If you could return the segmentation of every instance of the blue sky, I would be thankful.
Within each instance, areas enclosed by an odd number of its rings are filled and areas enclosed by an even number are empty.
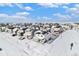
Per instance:
[[[20,22],[79,22],[79,4],[77,3],[18,3],[20,4],[16,3],[8,3],[10,4],[6,3],[0,3],[0,22],[6,22],[4,23],[9,22],[15,22],[13,23]]]

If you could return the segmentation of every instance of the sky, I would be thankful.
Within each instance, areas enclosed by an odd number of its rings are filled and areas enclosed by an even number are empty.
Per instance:
[[[6,22],[15,23],[19,23],[24,22],[22,23],[27,22],[79,22],[79,3],[0,3],[0,22],[3,23],[8,23]]]

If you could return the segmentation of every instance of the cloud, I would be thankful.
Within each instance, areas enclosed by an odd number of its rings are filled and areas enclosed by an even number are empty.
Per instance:
[[[5,14],[0,14],[0,17],[5,17],[6,16],[7,17],[9,15]]]
[[[53,3],[39,3],[37,4],[43,7],[47,7],[45,8],[49,7],[52,8],[53,7],[57,7],[59,6]]]
[[[71,17],[79,16],[79,4],[75,4],[74,7],[68,8],[66,9],[66,13],[69,13],[73,16]]]
[[[48,20],[53,19],[47,16],[40,16],[42,17],[38,16],[37,19],[38,19],[42,20],[40,19],[44,20]]]
[[[16,15],[23,16],[27,16],[31,14],[27,12],[26,12],[17,12]]]
[[[27,6],[23,8],[28,11],[30,10],[34,10],[31,8],[33,7]]]
[[[29,11],[33,10],[32,7],[28,6],[23,6],[23,4],[21,3],[16,3],[15,5],[21,9]]]
[[[79,4],[74,4],[74,6],[69,8],[67,8],[67,11],[71,12],[75,12],[79,10]]]
[[[13,4],[11,3],[0,3],[1,8],[2,7],[6,6],[13,7]]]
[[[14,4],[21,9],[29,11],[34,9],[31,8],[33,7],[27,6],[23,6],[23,4],[19,3]]]
[[[3,7],[7,6],[12,7],[15,5],[20,8],[22,9],[23,8],[23,4],[19,3],[0,3],[0,6]]]
[[[15,3],[15,5],[21,9],[23,9],[23,4],[19,3]]]
[[[76,9],[78,8],[69,8],[69,11],[73,12],[78,10]]]
[[[54,16],[52,17],[56,17],[52,19],[54,19],[54,21],[59,22],[79,22],[79,14],[71,13],[73,14],[65,14],[57,13],[52,15]]]
[[[68,3],[39,3],[36,5],[40,5],[40,6],[48,8],[48,7],[51,8],[55,7],[58,8],[60,6],[64,6],[66,8],[68,7],[64,5],[68,5]]]
[[[63,9],[68,9],[69,7],[65,5],[61,7],[65,8]]]
[[[79,4],[74,4],[73,7],[64,8],[66,9],[65,12],[65,13],[70,15],[72,21],[77,22],[79,22]]]
[[[16,23],[21,23],[19,22],[24,23],[22,22],[27,22],[31,21],[30,18],[26,17],[28,16],[25,16],[21,15],[23,16],[19,15],[15,15],[17,14],[13,15],[4,14],[0,14],[0,22],[7,23],[7,22]]]
[[[75,7],[78,8],[79,8],[79,4],[75,4]]]
[[[43,16],[42,18],[47,20],[50,19],[52,19],[46,16]]]
[[[40,18],[40,16],[36,17],[36,20],[34,21],[39,22],[67,22],[72,21],[72,19],[71,15],[58,13],[56,13],[52,15],[52,17],[45,16],[41,16]]]
[[[29,11],[33,10],[32,7],[28,6],[23,6],[23,4],[21,3],[0,3],[0,6],[3,7],[7,6],[10,7],[15,7],[15,6],[21,9]]]
[[[23,6],[23,4],[19,3],[14,4],[21,9],[29,11],[33,10],[32,7],[28,6]]]
[[[60,13],[57,13],[52,15],[54,16],[56,20],[61,21],[70,21],[71,20],[71,16],[69,15],[65,15],[64,13],[64,15]]]

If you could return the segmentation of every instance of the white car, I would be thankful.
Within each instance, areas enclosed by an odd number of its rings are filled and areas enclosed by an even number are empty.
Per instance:
[[[24,37],[28,39],[32,39],[32,31],[31,33],[30,29],[26,29],[25,34],[24,32]]]
[[[44,43],[45,41],[45,37],[42,33],[41,31],[36,31],[34,34],[33,40],[37,42]]]

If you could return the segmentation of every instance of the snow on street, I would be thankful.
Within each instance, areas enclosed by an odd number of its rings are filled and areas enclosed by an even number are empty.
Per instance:
[[[9,39],[7,34],[7,37],[6,34],[4,33],[0,33],[0,48],[2,48],[2,51],[0,51],[0,55],[8,55],[6,56],[10,55],[15,56],[20,55],[18,56],[23,55],[28,55],[26,54],[21,50],[19,49],[21,48],[18,48],[14,45],[10,43],[7,39],[8,38],[10,41],[10,37]]]
[[[56,55],[61,56],[59,55],[63,56],[61,55],[71,56],[71,55],[75,56],[79,55],[79,50],[78,52],[79,48],[79,32],[74,30],[69,30],[65,32],[53,42],[54,47],[53,48],[53,52],[50,52],[54,55]],[[71,49],[71,43],[73,43],[72,51]]]
[[[27,40],[26,38],[25,40],[20,40],[17,37],[12,37],[10,34],[2,32],[0,33],[0,48],[2,48],[2,51],[0,51],[0,55],[9,55],[9,56],[12,55],[12,56],[19,55],[20,56],[21,55],[22,56],[23,55],[24,56],[24,55],[31,55],[32,56],[32,55],[48,55],[49,54],[49,50],[51,50],[49,47],[51,47],[50,44],[46,44],[44,45],[44,44],[40,44],[40,43],[35,42],[31,40]],[[47,47],[48,47],[48,48]],[[42,52],[41,52],[42,51]]]
[[[5,56],[3,55],[10,56],[12,55],[13,56],[25,56],[26,55],[35,56],[33,55],[37,56],[35,55],[40,56],[40,55],[43,56],[49,56],[47,55],[54,56],[55,55],[60,56],[64,56],[62,55],[67,56],[74,55],[75,56],[79,55],[79,50],[78,52],[79,48],[79,31],[73,30],[69,30],[65,32],[60,35],[54,42],[50,44],[46,44],[45,42],[45,44],[41,44],[33,41],[34,40],[23,39],[25,40],[20,40],[16,37],[12,37],[11,34],[2,32],[0,34],[0,48],[2,48],[2,51],[0,51],[0,55]],[[71,43],[73,43],[72,51],[71,49]]]

